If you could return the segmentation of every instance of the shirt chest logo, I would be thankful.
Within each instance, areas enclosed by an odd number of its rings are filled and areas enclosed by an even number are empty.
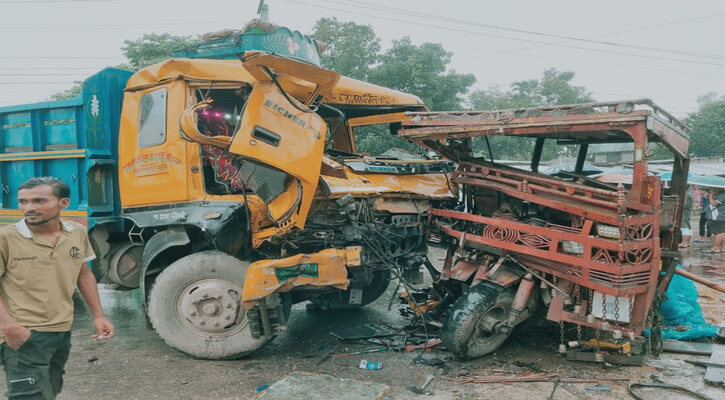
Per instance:
[[[71,258],[75,260],[81,259],[80,258],[80,248],[74,246],[70,249],[69,253]]]

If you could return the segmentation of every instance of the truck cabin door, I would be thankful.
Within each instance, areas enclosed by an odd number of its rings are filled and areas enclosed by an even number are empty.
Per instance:
[[[239,176],[246,185],[267,204],[269,218],[280,228],[289,229],[295,226],[303,228],[319,179],[327,126],[323,119],[315,112],[315,104],[339,81],[339,74],[312,65],[259,52],[248,52],[242,59],[243,65],[256,79],[243,110],[239,127],[232,137],[210,137],[196,138],[192,123],[185,124],[183,120],[191,118],[189,112],[204,106],[200,103],[185,112],[182,121],[182,131],[193,140],[227,148],[228,152],[237,157],[242,163]],[[285,91],[277,81],[279,76],[305,82],[312,89],[307,101],[297,100]]]

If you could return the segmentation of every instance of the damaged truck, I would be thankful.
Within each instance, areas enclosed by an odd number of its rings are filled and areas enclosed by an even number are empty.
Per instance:
[[[370,126],[395,132],[410,112],[427,112],[419,97],[348,78],[319,67],[319,53],[314,39],[282,28],[269,32],[236,32],[176,53],[175,57],[134,73],[108,68],[87,79],[77,98],[0,108],[1,223],[10,224],[22,218],[15,196],[18,186],[32,175],[54,175],[71,184],[71,203],[61,216],[86,224],[97,258],[91,266],[99,281],[119,290],[138,289],[152,326],[169,345],[194,357],[212,359],[237,358],[258,349],[285,328],[292,303],[307,301],[322,309],[354,309],[371,303],[385,291],[391,278],[416,274],[428,262],[424,227],[430,210],[458,200],[458,190],[446,175],[456,167],[451,161],[418,157],[374,157],[356,154],[355,131]]]
[[[409,112],[398,134],[457,163],[450,181],[462,187],[463,206],[457,210],[435,208],[428,211],[430,233],[438,235],[448,250],[442,270],[434,274],[431,289],[409,295],[417,296],[423,317],[442,325],[441,337],[446,348],[464,358],[476,358],[495,351],[520,323],[538,315],[559,323],[561,331],[560,351],[572,359],[631,363],[635,344],[644,342],[641,336],[645,329],[656,327],[657,309],[678,261],[677,245],[689,166],[687,126],[649,100],[641,100],[478,112]],[[632,151],[631,181],[615,184],[601,182],[582,174],[589,146],[603,143],[627,143]],[[501,136],[532,150],[529,166],[517,168],[495,161],[489,141]],[[551,176],[539,172],[544,148],[552,143],[577,154],[574,170]],[[674,160],[671,184],[664,188],[660,177],[648,173],[648,159],[652,146],[664,146]],[[565,338],[565,325],[576,329],[577,336],[569,350]],[[474,153],[474,139],[480,143],[490,153],[484,156]],[[585,345],[594,351],[587,353],[577,351]]]

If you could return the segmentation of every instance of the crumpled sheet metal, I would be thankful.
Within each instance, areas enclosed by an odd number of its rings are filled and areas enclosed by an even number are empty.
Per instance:
[[[180,58],[172,58],[145,68],[134,74],[129,80],[126,87],[127,91],[139,90],[175,80],[233,82],[255,83],[257,80],[244,68],[239,60],[186,59]],[[389,106],[393,105],[408,106],[416,106],[416,109],[425,110],[422,100],[417,96],[342,76],[331,91],[326,102],[333,104],[344,104],[364,106]],[[302,99],[309,96],[315,85],[286,75],[280,75],[279,80],[283,87],[295,98]]]
[[[347,171],[347,179],[328,176],[321,177],[329,188],[329,198],[341,197],[348,193],[354,196],[378,196],[382,194],[406,194],[413,198],[444,199],[456,199],[452,189],[455,185],[449,182],[445,174],[390,175],[386,174],[355,174]]]
[[[262,260],[252,263],[249,267],[246,274],[242,298],[242,302],[245,308],[251,309],[260,300],[276,292],[287,292],[298,286],[305,285],[327,287],[332,287],[343,290],[347,288],[349,284],[347,266],[361,266],[361,254],[362,248],[358,246],[351,246],[344,249],[326,249],[316,253],[308,254],[300,254],[282,259]]]

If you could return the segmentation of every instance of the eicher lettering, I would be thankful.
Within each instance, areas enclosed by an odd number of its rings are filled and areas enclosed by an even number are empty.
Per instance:
[[[291,112],[283,107],[278,105],[270,100],[266,100],[264,105],[269,108],[281,115],[289,119],[301,127],[305,128],[306,123]]]

